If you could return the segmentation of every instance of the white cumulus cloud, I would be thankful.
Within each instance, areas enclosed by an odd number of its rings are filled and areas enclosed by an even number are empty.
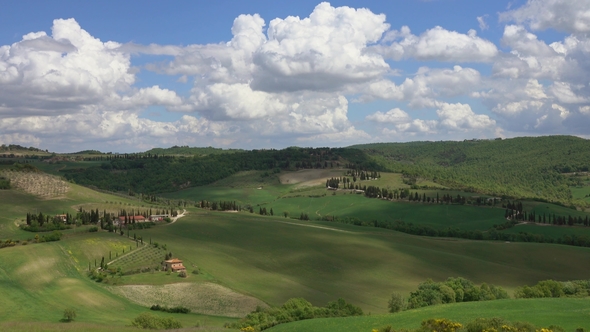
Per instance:
[[[534,30],[542,30],[551,28],[570,33],[586,33],[590,32],[590,1],[584,0],[528,0],[526,4],[519,8],[506,12],[500,14],[500,19],[504,21],[514,21],[518,23],[526,23]]]
[[[498,54],[498,50],[495,44],[487,40],[478,37],[475,30],[470,30],[466,35],[455,31],[450,31],[438,26],[428,30],[419,36],[412,34],[409,27],[405,26],[399,31],[393,31],[389,33],[387,39],[393,41],[390,45],[385,44],[373,47],[372,50],[394,60],[413,59],[424,61],[467,62],[491,62]]]

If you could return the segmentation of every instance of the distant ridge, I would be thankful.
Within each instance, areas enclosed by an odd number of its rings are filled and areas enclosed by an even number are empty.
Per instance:
[[[171,155],[190,155],[199,156],[221,154],[240,152],[245,151],[240,149],[226,149],[210,147],[200,147],[178,146],[173,146],[169,148],[154,148],[147,151],[143,152],[143,154]]]

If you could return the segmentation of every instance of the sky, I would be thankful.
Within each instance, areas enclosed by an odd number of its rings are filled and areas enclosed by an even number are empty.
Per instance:
[[[590,138],[590,0],[456,0],[272,1],[122,1],[20,0],[0,10],[0,144],[21,144],[63,153],[92,149],[108,152],[138,152],[155,147],[190,146],[255,149],[295,146],[334,147],[365,143],[481,139],[564,134]]]

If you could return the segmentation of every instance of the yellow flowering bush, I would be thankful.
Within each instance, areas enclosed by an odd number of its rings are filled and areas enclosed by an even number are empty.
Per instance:
[[[440,319],[432,319],[426,320],[422,322],[422,330],[426,331],[439,332],[454,332],[463,327],[461,323],[451,321],[445,318]]]

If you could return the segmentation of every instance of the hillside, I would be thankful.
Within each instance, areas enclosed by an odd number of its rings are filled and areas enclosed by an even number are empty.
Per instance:
[[[587,299],[571,298],[561,298],[549,299],[522,300],[504,300],[460,303],[421,308],[394,314],[339,318],[305,320],[286,324],[282,324],[267,330],[269,332],[289,332],[304,331],[329,332],[333,331],[346,332],[365,332],[390,326],[397,331],[404,329],[419,329],[421,321],[432,318],[445,318],[465,324],[479,318],[501,318],[510,322],[525,322],[533,324],[537,327],[548,327],[554,324],[568,331],[574,331],[580,327],[586,329],[590,327],[587,313],[590,309],[590,303]]]
[[[571,203],[573,199],[570,187],[581,183],[577,177],[571,176],[573,172],[587,172],[590,167],[590,141],[572,136],[546,136],[544,137],[527,137],[499,140],[489,140],[394,143],[388,143],[357,145],[351,147],[365,151],[380,164],[393,172],[403,172],[409,177],[425,177],[447,186],[501,196],[537,198],[566,203]],[[579,200],[575,203],[584,203]]]
[[[67,306],[55,300],[61,298],[78,309],[80,323],[122,327],[156,301],[169,306],[182,305],[195,310],[193,314],[176,316],[186,326],[194,326],[198,320],[209,326],[219,327],[261,304],[278,305],[293,297],[304,297],[316,305],[322,305],[341,297],[371,313],[385,313],[391,291],[407,294],[428,278],[442,280],[454,276],[462,276],[479,284],[484,282],[499,285],[511,291],[516,287],[546,279],[570,280],[587,278],[587,267],[579,263],[590,259],[590,249],[560,245],[479,241],[414,236],[379,228],[358,226],[324,221],[303,221],[283,217],[283,209],[295,216],[302,211],[321,214],[348,213],[352,216],[386,219],[392,214],[417,222],[422,219],[434,226],[454,223],[464,229],[488,225],[502,218],[502,210],[458,205],[435,205],[393,202],[339,192],[334,195],[313,196],[327,189],[313,185],[346,170],[342,169],[325,170],[317,169],[276,174],[265,171],[240,172],[206,187],[198,187],[179,192],[180,198],[195,198],[199,195],[218,195],[219,199],[233,198],[277,210],[276,216],[262,216],[244,211],[236,213],[206,210],[187,206],[187,215],[176,222],[147,229],[133,229],[131,236],[168,245],[168,249],[183,260],[189,270],[199,270],[199,274],[191,273],[186,280],[158,271],[108,278],[108,282],[97,283],[86,276],[88,266],[106,256],[123,254],[123,249],[134,249],[127,260],[122,259],[112,267],[136,268],[143,251],[135,251],[136,243],[124,236],[106,232],[90,233],[85,225],[65,231],[61,242],[31,244],[34,233],[26,232],[16,227],[30,210],[53,214],[76,211],[80,208],[113,211],[120,209],[144,209],[147,203],[134,197],[122,197],[101,193],[67,182],[68,189],[64,194],[44,197],[28,194],[27,187],[0,191],[0,207],[5,212],[0,219],[0,233],[3,239],[27,240],[30,244],[0,249],[0,292],[7,295],[0,302],[8,310],[0,321],[13,330],[27,330],[20,322],[35,319],[40,323],[53,321]],[[364,181],[385,186],[404,186],[399,175],[384,173],[381,179]],[[19,303],[33,299],[36,304],[22,309]],[[34,313],[46,305],[52,308],[40,316]],[[114,310],[100,311],[102,305],[110,305]],[[69,295],[73,290],[83,298]],[[88,298],[96,299],[86,304]]]
[[[208,147],[204,148],[181,146],[151,149],[145,152],[130,154],[98,154],[94,151],[80,151],[86,154],[45,154],[51,164],[37,162],[39,168],[65,177],[78,183],[113,191],[131,191],[151,194],[177,191],[181,189],[209,184],[241,171],[260,170],[272,171],[306,169],[333,168],[335,163],[352,164],[367,170],[403,173],[405,183],[421,186],[441,186],[490,195],[518,198],[529,198],[585,207],[590,206],[590,141],[572,136],[546,136],[542,137],[524,137],[511,139],[396,143],[382,143],[357,145],[346,148],[289,148],[281,150],[225,150]],[[12,147],[12,158],[2,159],[5,163],[22,162],[32,153],[43,153],[29,148]]]
[[[125,155],[111,156],[99,166],[75,169],[66,169],[62,172],[65,177],[79,184],[95,186],[99,188],[114,191],[131,191],[150,194],[175,191],[186,188],[209,184],[227,177],[240,171],[259,170],[278,172],[283,169],[289,170],[303,168],[309,169],[318,168],[333,168],[346,161],[372,168],[380,167],[368,159],[364,152],[355,149],[305,148],[288,148],[283,150],[257,150],[220,154],[207,155],[199,158],[171,157],[164,157],[144,155]]]

